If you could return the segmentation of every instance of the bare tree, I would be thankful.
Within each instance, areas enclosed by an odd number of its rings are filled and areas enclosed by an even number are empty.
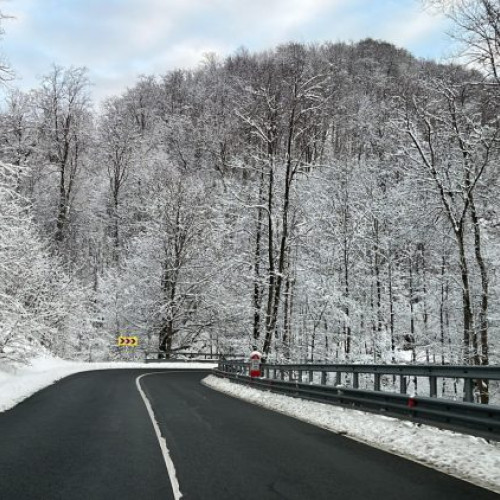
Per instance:
[[[445,216],[449,223],[457,245],[462,284],[464,361],[488,365],[488,272],[483,256],[479,219],[475,200],[485,172],[494,162],[498,149],[498,138],[499,130],[496,118],[485,124],[476,96],[472,95],[462,85],[439,81],[427,89],[432,97],[414,97],[406,115],[406,130],[417,156],[409,155],[424,166],[440,200]],[[467,232],[471,221],[473,232],[473,252],[481,275],[481,301],[478,327],[475,322],[470,265],[468,261],[468,245]]]
[[[55,65],[52,72],[43,78],[42,87],[38,92],[38,105],[41,110],[41,132],[46,150],[46,158],[50,164],[55,166],[58,172],[58,201],[57,218],[55,238],[60,244],[64,241],[67,235],[71,204],[76,179],[83,162],[84,151],[87,146],[86,129],[90,119],[89,81],[86,68],[73,68],[65,69]]]
[[[0,84],[4,84],[9,81],[10,81],[14,78],[14,74],[9,64],[4,60],[3,56],[0,56]],[[3,36],[4,32],[2,25],[4,21],[11,18],[11,17],[7,15],[0,11],[0,38]]]
[[[446,14],[454,23],[454,28],[451,34],[461,45],[463,50],[463,56],[478,67],[483,69],[496,85],[500,85],[500,3],[496,0],[423,0],[425,4],[436,7]]]
[[[113,260],[118,261],[120,246],[120,205],[123,188],[128,179],[134,160],[137,155],[137,150],[139,143],[139,132],[136,131],[135,124],[127,110],[126,104],[123,99],[109,99],[104,106],[104,113],[99,128],[99,142],[103,160],[106,166],[109,185],[110,204],[109,208],[111,220],[110,224],[113,243]]]

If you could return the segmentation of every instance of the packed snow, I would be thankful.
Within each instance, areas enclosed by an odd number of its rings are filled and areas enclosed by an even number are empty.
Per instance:
[[[0,412],[10,409],[31,395],[65,377],[77,373],[87,371],[115,369],[190,369],[211,369],[217,365],[209,363],[184,362],[162,362],[145,364],[140,362],[108,362],[90,363],[67,361],[48,356],[34,359],[29,364],[15,367],[0,363]]]
[[[436,469],[453,476],[500,493],[500,443],[462,434],[388,417],[326,404],[309,401],[253,388],[211,375],[202,380],[204,384],[214,389],[249,402],[299,419],[309,423]]]

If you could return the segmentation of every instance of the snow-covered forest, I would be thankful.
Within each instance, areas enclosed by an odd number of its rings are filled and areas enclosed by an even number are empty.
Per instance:
[[[209,53],[197,68],[144,77],[127,91],[100,104],[90,101],[91,84],[84,67],[50,67],[37,88],[25,93],[9,85],[0,120],[0,358],[21,359],[43,348],[59,356],[92,360],[118,357],[117,335],[138,335],[141,350],[247,352],[254,344],[270,357],[314,360],[388,362],[404,359],[436,363],[488,364],[500,359],[500,168],[499,77],[500,9],[497,2],[480,0],[448,14],[457,19],[457,36],[465,43],[464,64],[443,64],[414,58],[408,51],[370,38],[357,43],[285,44],[257,54],[241,49],[225,59]]]

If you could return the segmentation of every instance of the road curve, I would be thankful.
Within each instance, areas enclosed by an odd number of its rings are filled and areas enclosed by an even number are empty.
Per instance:
[[[307,500],[386,500],[499,499],[498,495],[414,463],[293,419],[221,394],[199,384],[207,372],[130,370],[106,370],[73,375],[42,391],[0,416],[0,500],[44,499],[127,500],[167,500],[173,498],[172,488],[159,444],[146,406],[136,386],[136,380],[140,374],[151,373],[140,378],[140,385],[151,406],[175,467],[180,490],[186,500],[288,499]]]
[[[124,369],[80,373],[63,379],[52,386],[46,388],[5,413],[0,413],[0,500],[7,500],[81,500],[126,500],[173,499],[172,490],[155,433],[144,404],[135,386],[135,379],[141,372]]]

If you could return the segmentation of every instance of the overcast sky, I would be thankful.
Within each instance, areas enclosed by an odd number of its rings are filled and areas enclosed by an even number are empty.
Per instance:
[[[87,66],[94,86],[94,99],[99,100],[106,96],[120,93],[133,84],[140,74],[162,74],[171,69],[197,67],[206,52],[214,52],[222,56],[232,53],[242,45],[253,51],[269,48],[283,42],[355,41],[368,37],[386,40],[409,50],[417,56],[441,60],[449,55],[450,40],[446,36],[447,25],[443,18],[425,11],[418,0],[0,0],[2,12],[15,17],[3,23],[5,32],[1,50],[17,74],[16,85],[26,89],[36,86],[40,76],[46,74],[54,63],[65,66]]]

